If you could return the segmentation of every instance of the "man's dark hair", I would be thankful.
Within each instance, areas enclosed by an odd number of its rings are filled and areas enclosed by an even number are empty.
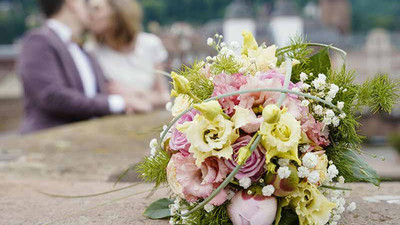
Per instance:
[[[45,15],[47,18],[51,17],[56,14],[60,11],[65,2],[65,0],[38,0],[38,2],[42,11]]]

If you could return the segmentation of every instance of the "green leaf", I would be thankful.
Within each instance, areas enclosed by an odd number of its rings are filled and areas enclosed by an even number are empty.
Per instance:
[[[167,218],[171,216],[170,211],[169,205],[173,204],[174,203],[171,199],[163,198],[164,199],[160,199],[154,202],[145,210],[144,215],[151,219],[160,219]]]
[[[322,50],[310,57],[310,60],[307,66],[309,66],[308,67],[314,75],[314,76],[318,76],[319,73],[323,73],[323,74],[327,75],[331,68],[331,64],[329,54],[329,48],[323,48]]]
[[[279,225],[298,225],[299,223],[298,215],[293,211],[289,209],[284,208],[281,213],[281,218],[279,222]]]
[[[359,157],[359,155],[347,148],[336,147],[327,152],[328,158],[332,160],[336,166],[339,171],[339,175],[343,176],[346,182],[368,182],[374,184],[375,186],[379,186],[381,180],[376,171],[373,169]]]

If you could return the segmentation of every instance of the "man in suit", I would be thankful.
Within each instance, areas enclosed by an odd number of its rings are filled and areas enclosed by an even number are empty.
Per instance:
[[[97,62],[74,42],[82,33],[89,22],[87,13],[85,0],[39,0],[42,11],[47,18],[46,23],[41,27],[31,32],[25,37],[18,65],[18,72],[22,79],[24,90],[24,116],[22,124],[22,133],[28,133],[56,126],[111,114],[116,114],[133,111],[139,111],[144,112],[152,109],[146,104],[139,104],[129,97],[121,95],[107,95],[106,90],[107,83]]]

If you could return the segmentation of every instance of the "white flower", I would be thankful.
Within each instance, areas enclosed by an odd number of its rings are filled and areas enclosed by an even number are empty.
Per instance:
[[[337,106],[339,110],[342,110],[344,106],[344,102],[339,101],[338,103],[337,101]]]
[[[344,184],[345,180],[343,176],[339,176],[338,179],[339,184]]]
[[[302,84],[302,89],[304,90],[308,90],[310,87],[310,85],[305,83]]]
[[[315,170],[316,171],[312,171],[307,178],[308,182],[312,184],[316,184],[319,180],[320,178],[319,171]]]
[[[214,206],[211,204],[207,204],[204,206],[204,210],[209,213],[214,209]]]
[[[251,185],[251,179],[249,178],[243,178],[239,180],[239,185],[245,189],[249,188]]]
[[[178,116],[178,115],[189,108],[192,104],[192,100],[188,95],[180,94],[179,96],[175,98],[174,103],[174,104],[171,110],[174,117]]]
[[[251,64],[257,63],[256,62],[257,59],[255,58],[251,58],[250,61]]]
[[[348,205],[347,210],[351,212],[355,210],[356,208],[356,203],[354,202],[352,202]]]
[[[325,99],[325,101],[329,102],[330,104],[332,102],[333,98],[329,96],[328,95]]]
[[[323,114],[323,107],[320,105],[316,105],[315,107],[314,105],[314,110],[315,114],[319,115],[320,116],[324,115]]]
[[[328,93],[328,96],[332,98],[332,99],[335,98],[335,97],[339,90],[339,87],[337,85],[333,84],[331,84],[330,89]]]
[[[175,224],[174,219],[172,216],[169,221],[169,223],[170,225],[174,225]],[[171,215],[173,215],[172,212]]]
[[[167,104],[166,102],[165,109],[170,112],[172,111],[173,103],[172,102],[168,102]]]
[[[336,177],[339,173],[339,172],[336,167],[336,166],[332,164],[332,165],[329,166],[327,172],[327,176],[329,181],[333,181],[331,180]]]
[[[290,160],[289,159],[281,158],[278,160],[278,165],[282,167],[290,165],[289,164]]]
[[[323,90],[325,88],[326,82],[326,76],[324,74],[320,74],[319,73],[318,78],[313,81],[312,82],[313,86],[318,90]]]
[[[308,79],[308,75],[303,72],[300,74],[300,80],[303,82],[307,80]]]
[[[234,50],[236,50],[240,48],[240,46],[238,42],[234,41],[233,40],[230,44],[230,47]]]
[[[332,118],[324,117],[323,122],[325,125],[330,125],[332,122]]]
[[[289,167],[285,166],[284,167],[280,167],[277,172],[278,172],[278,176],[282,179],[285,179],[289,177],[291,173],[291,169],[290,171]]]
[[[158,145],[157,138],[156,140],[155,138],[151,140],[149,146],[151,148],[156,148]]]
[[[318,160],[318,156],[312,153],[306,153],[302,159],[303,165],[308,168],[310,169],[315,167],[317,164]]]
[[[242,67],[241,67],[238,72],[243,74],[244,73],[246,72],[246,68]]]
[[[304,145],[300,147],[300,151],[303,153],[306,153],[307,151],[310,147],[310,145],[306,144],[308,145]]]
[[[223,37],[223,35],[219,35],[219,38],[222,39]]]
[[[275,189],[273,185],[268,185],[262,188],[262,194],[265,196],[270,196],[274,193]]]
[[[346,113],[343,112],[338,116],[342,119],[346,118],[347,114],[346,116]]]
[[[337,125],[338,127],[340,123],[340,119],[338,117],[334,116],[332,119],[332,122],[333,126],[337,127]]]
[[[222,48],[226,47],[226,43],[225,42],[221,42],[220,45]]]
[[[214,43],[214,42],[213,38],[209,37],[207,40],[207,44],[208,46],[212,46]]]
[[[301,105],[306,107],[307,106],[311,103],[307,100],[303,100],[301,103]]]
[[[347,88],[346,88],[342,90],[344,91],[342,92],[347,92]]]
[[[309,169],[303,166],[302,166],[298,168],[298,173],[297,173],[299,178],[303,178],[308,177],[310,172],[309,173]]]
[[[334,111],[330,109],[326,111],[325,114],[327,118],[333,118],[335,115]]]
[[[208,61],[212,61],[212,57],[211,56],[207,56],[206,59]]]

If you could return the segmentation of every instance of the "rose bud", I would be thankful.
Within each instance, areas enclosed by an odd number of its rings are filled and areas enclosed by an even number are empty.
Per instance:
[[[265,177],[265,183],[273,185],[275,189],[274,195],[280,197],[284,197],[290,194],[296,190],[298,186],[299,182],[299,177],[298,177],[296,168],[293,164],[288,165],[288,166],[291,172],[289,177],[284,179],[282,179],[276,174],[268,173]]]
[[[236,193],[231,202],[228,206],[228,214],[230,218],[234,225],[271,225],[275,219],[277,210],[277,200],[275,196],[267,197],[260,195],[250,195],[246,193],[248,192],[243,190]]]

